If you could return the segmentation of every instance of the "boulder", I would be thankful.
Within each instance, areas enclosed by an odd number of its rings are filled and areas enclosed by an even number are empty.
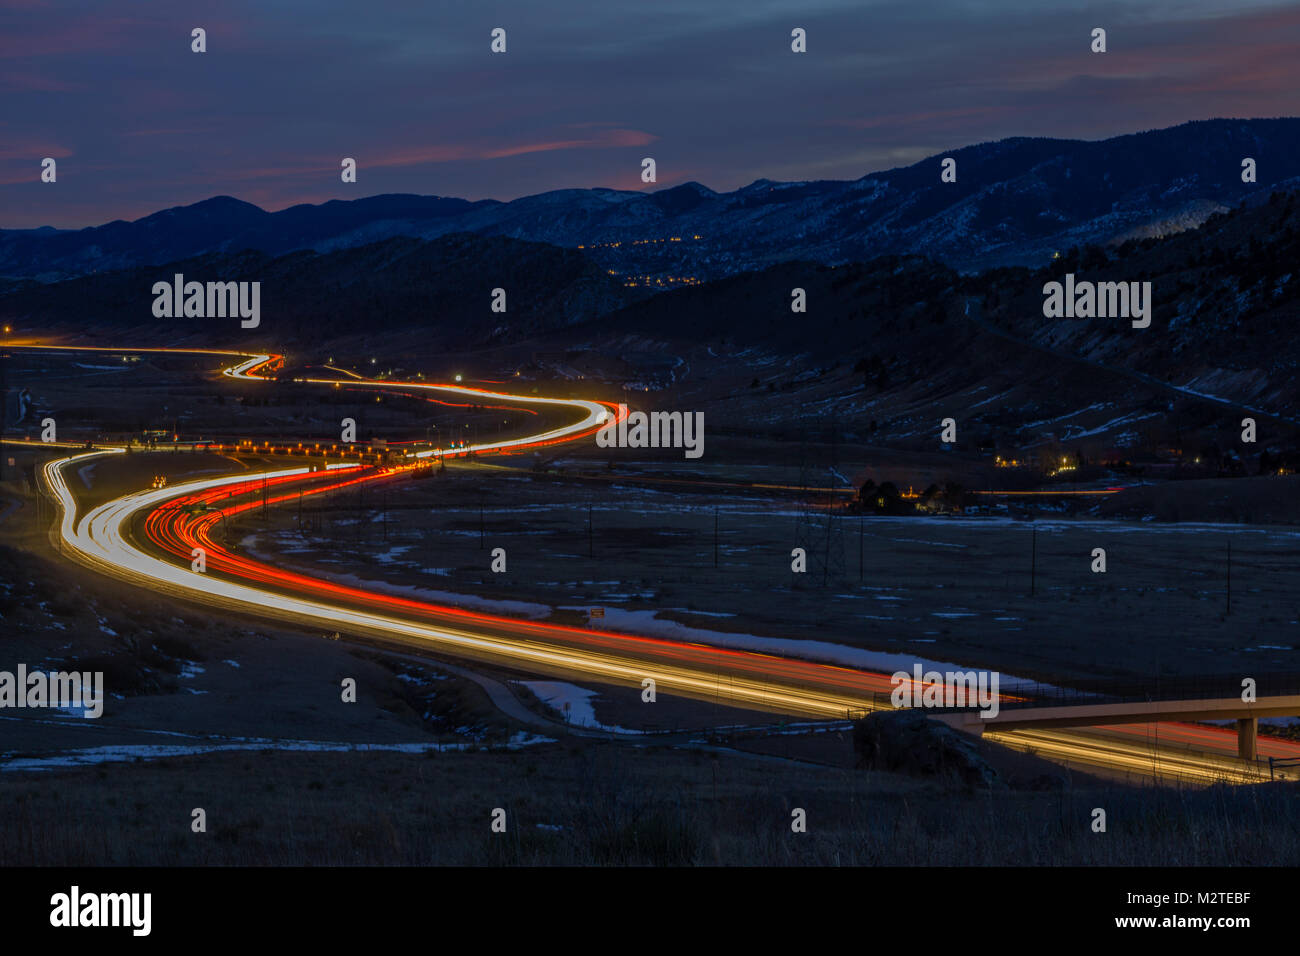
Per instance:
[[[994,768],[980,755],[975,740],[926,715],[919,709],[874,712],[855,724],[854,739],[857,768],[909,774],[915,776],[954,780],[971,789],[985,789],[1004,786]]]

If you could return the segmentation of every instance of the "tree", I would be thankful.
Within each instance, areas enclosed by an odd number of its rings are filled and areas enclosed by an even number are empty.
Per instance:
[[[873,480],[867,479],[865,483],[860,488],[858,494],[859,501],[865,504],[870,502],[874,495],[876,485]]]
[[[949,481],[945,483],[943,491],[943,497],[948,507],[955,511],[961,511],[966,503],[967,494],[965,489],[959,484],[953,481]]]
[[[888,481],[881,484],[876,490],[874,502],[876,509],[883,513],[891,513],[897,511],[901,500],[901,496],[896,486]]]

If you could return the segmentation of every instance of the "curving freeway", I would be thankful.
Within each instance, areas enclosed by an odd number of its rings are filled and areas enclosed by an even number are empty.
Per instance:
[[[416,465],[381,468],[341,462],[319,471],[307,466],[202,479],[126,495],[81,512],[66,475],[96,457],[121,454],[124,449],[111,447],[46,462],[42,477],[62,510],[56,532],[64,554],[95,570],[159,592],[237,612],[392,641],[451,656],[506,665],[517,669],[638,686],[651,678],[658,692],[803,717],[843,719],[850,710],[886,705],[892,686],[888,675],[807,660],[488,614],[336,584],[236,554],[213,538],[220,521],[255,507],[325,493],[356,484],[392,480]],[[1164,723],[1077,730],[1036,730],[986,734],[990,739],[1075,765],[1198,782],[1267,779],[1267,771],[1235,758],[1236,734],[1197,724]],[[500,453],[573,440],[594,433],[618,407],[593,401],[515,395],[464,386],[366,379],[349,372],[348,386],[409,391],[432,391],[514,405],[546,405],[571,409],[573,422],[529,436],[451,450],[431,449],[412,456],[422,459],[475,452]],[[284,362],[278,354],[217,353],[238,360],[221,372],[227,377],[263,381]],[[1300,745],[1261,737],[1260,755],[1300,757]],[[333,385],[336,379],[299,378],[294,381]],[[194,571],[192,561],[201,553],[205,568]]]

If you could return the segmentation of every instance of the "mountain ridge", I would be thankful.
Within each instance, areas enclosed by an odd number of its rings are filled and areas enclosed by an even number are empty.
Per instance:
[[[173,206],[129,223],[121,220],[77,230],[0,230],[0,276],[54,281],[83,274],[151,265],[204,254],[255,250],[274,257],[305,248],[322,253],[400,236],[429,240],[456,233],[474,233],[587,250],[599,265],[633,281],[657,278],[707,280],[797,259],[833,265],[888,255],[924,254],[964,273],[1005,265],[1038,265],[1059,248],[1181,231],[1245,201],[1257,201],[1274,189],[1300,184],[1300,117],[1265,119],[1213,119],[1091,141],[1022,136],[968,145],[905,166],[866,174],[858,179],[779,182],[763,179],[722,194],[694,181],[645,192],[600,188],[555,190],[502,202],[400,193],[295,205],[272,213],[233,197],[219,195],[188,206]],[[1259,183],[1241,182],[1241,161],[1248,156],[1259,163]],[[941,183],[939,160],[949,156],[957,161],[957,182]]]

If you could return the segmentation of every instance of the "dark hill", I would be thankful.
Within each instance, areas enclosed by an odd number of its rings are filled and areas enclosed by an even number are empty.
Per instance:
[[[1038,265],[1069,246],[1175,234],[1243,201],[1261,201],[1272,189],[1300,183],[1300,118],[1198,121],[1094,142],[1020,137],[956,148],[907,167],[872,173],[857,180],[784,183],[765,180],[722,194],[693,182],[649,192],[570,188],[504,202],[396,195],[297,206],[272,214],[225,196],[160,212],[132,223],[118,222],[76,231],[0,230],[0,276],[38,276],[46,280],[250,248],[272,256],[303,248],[322,251],[368,244],[398,235],[429,239],[462,231],[589,250],[598,264],[621,275],[712,279],[785,261],[812,261],[831,265],[889,255],[925,255],[965,272],[1003,265]],[[940,182],[940,160],[947,155],[957,160],[957,182]],[[1258,162],[1258,184],[1241,182],[1241,161],[1249,156]]]

